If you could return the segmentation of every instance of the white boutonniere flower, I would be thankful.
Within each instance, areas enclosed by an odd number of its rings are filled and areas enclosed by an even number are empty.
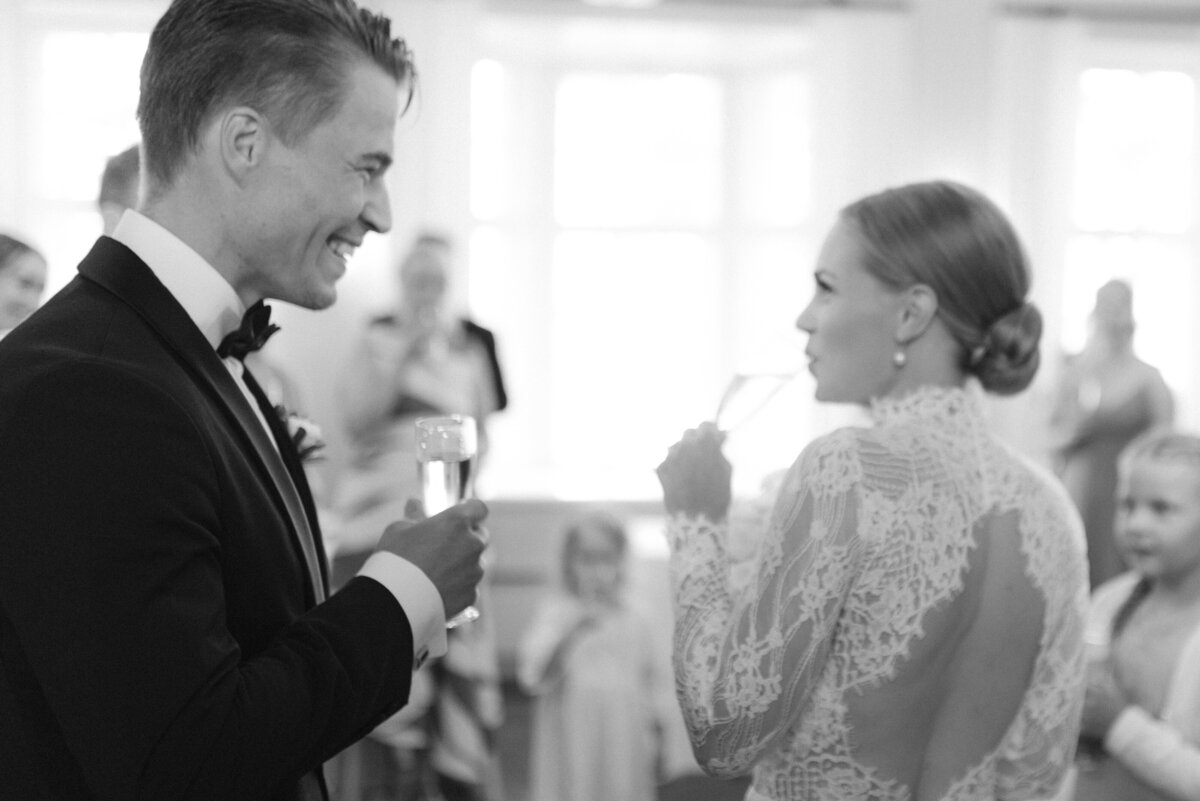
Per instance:
[[[302,463],[303,462],[316,461],[324,457],[321,452],[325,446],[320,427],[310,419],[289,410],[284,405],[279,405],[274,408],[285,424],[289,436]]]

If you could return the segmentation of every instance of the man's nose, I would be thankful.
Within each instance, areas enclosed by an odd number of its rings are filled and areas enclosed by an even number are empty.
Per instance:
[[[366,225],[372,230],[379,233],[385,233],[391,229],[392,223],[389,192],[382,178],[368,185],[366,202],[361,216]]]

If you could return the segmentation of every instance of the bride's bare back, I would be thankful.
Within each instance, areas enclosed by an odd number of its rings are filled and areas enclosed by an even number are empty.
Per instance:
[[[734,775],[754,769],[753,799],[998,799],[1049,796],[1071,761],[1078,724],[1082,657],[1082,616],[1087,594],[1081,531],[1074,510],[1055,482],[986,436],[977,399],[962,390],[932,390],[875,406],[876,428],[842,430],[809,446],[788,475],[761,547],[756,580],[747,593],[734,599],[727,590],[720,531],[706,521],[675,518],[676,670],[680,699],[699,761],[712,773]]]

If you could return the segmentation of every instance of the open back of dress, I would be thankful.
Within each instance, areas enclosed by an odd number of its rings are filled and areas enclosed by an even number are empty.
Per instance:
[[[723,526],[678,516],[670,525],[676,545],[671,561],[677,601],[674,661],[680,701],[700,765],[719,776],[755,772],[751,799],[1031,799],[1052,794],[1072,758],[1082,698],[1082,626],[1087,588],[1082,531],[1072,505],[1054,480],[987,436],[978,397],[969,391],[940,389],[878,403],[872,408],[875,428],[840,430],[809,445],[788,474],[762,541],[753,584],[736,598],[729,590]]]

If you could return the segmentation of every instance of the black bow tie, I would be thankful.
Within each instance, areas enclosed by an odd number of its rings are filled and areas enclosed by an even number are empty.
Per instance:
[[[223,358],[230,356],[242,361],[247,354],[261,348],[272,334],[279,330],[279,326],[270,323],[271,308],[260,301],[249,308],[244,315],[239,328],[225,336],[217,348],[217,354]]]

